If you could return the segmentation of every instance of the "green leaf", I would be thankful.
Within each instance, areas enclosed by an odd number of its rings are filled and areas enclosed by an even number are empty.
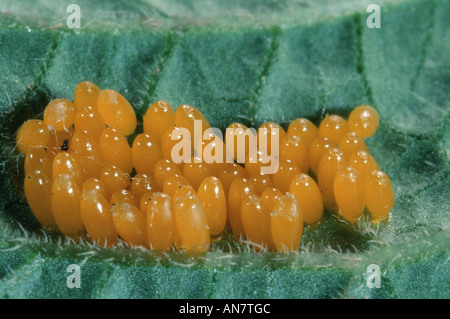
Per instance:
[[[290,298],[449,298],[450,272],[448,264],[450,240],[449,118],[450,72],[450,0],[381,0],[381,28],[369,29],[366,25],[368,1],[347,0],[343,1],[219,1],[198,2],[152,0],[124,3],[120,1],[78,1],[82,14],[82,28],[79,34],[66,27],[67,2],[43,0],[37,2],[6,0],[0,6],[0,170],[0,295],[5,298]],[[47,235],[42,232],[26,203],[23,192],[23,157],[15,150],[14,135],[26,119],[39,117],[51,98],[62,97],[72,99],[76,83],[91,80],[101,87],[117,90],[130,100],[140,117],[152,101],[164,98],[173,106],[189,104],[199,108],[215,127],[224,128],[234,120],[255,126],[269,120],[286,125],[296,117],[306,117],[318,123],[328,113],[347,115],[355,105],[370,103],[379,111],[381,119],[379,131],[367,141],[370,151],[392,181],[396,198],[390,221],[376,225],[363,218],[356,226],[343,223],[328,211],[320,225],[305,228],[299,254],[255,253],[246,246],[225,238],[215,243],[210,251],[201,257],[174,252],[165,254],[121,247],[109,249],[73,242],[57,234]],[[69,289],[66,285],[68,264],[81,264],[82,289]],[[367,266],[378,263],[381,270],[381,288],[367,288]]]

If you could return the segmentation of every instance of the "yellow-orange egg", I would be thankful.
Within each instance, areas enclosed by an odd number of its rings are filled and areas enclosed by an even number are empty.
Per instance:
[[[116,91],[108,89],[107,90],[103,90],[98,94],[97,103],[98,110],[105,123],[111,128],[115,130],[124,136],[131,135],[135,131],[137,124],[137,119],[133,108],[126,98]]]
[[[139,173],[153,175],[155,166],[159,160],[163,159],[163,155],[160,147],[156,139],[152,136],[145,133],[143,133],[138,135],[135,139],[131,150],[133,163],[135,170]]]
[[[284,195],[277,199],[274,208],[274,210],[271,215],[271,227],[272,239],[276,248],[280,252],[289,252],[296,251],[300,243],[303,231],[303,222],[301,206],[296,196],[289,194]]]
[[[167,251],[171,250],[174,243],[174,238],[176,229],[175,218],[175,214],[173,208],[171,199],[169,195],[162,193],[154,193],[151,197],[149,205],[147,209],[147,236],[151,248],[157,250],[163,250]]]
[[[327,150],[319,162],[317,179],[319,188],[321,192],[326,205],[332,207],[335,202],[334,192],[333,189],[334,179],[339,168],[347,165],[347,160],[343,152],[336,148],[332,148]]]
[[[307,119],[303,118],[297,118],[291,122],[288,128],[287,134],[297,136],[299,137],[302,144],[307,148],[311,145],[312,141],[318,137],[319,135],[318,129],[314,123]]]
[[[43,117],[44,121],[50,130],[61,131],[67,129],[73,125],[75,120],[75,116],[77,111],[76,105],[72,102],[67,99],[62,98],[51,101],[47,106],[44,111],[44,115]]]
[[[101,91],[99,87],[93,83],[89,81],[83,81],[78,84],[75,89],[74,96],[74,102],[76,105],[78,110],[85,109],[83,108],[90,107],[97,108],[97,101],[98,95]]]
[[[356,169],[350,166],[345,166],[339,168],[334,179],[334,195],[340,215],[345,219],[351,222],[357,221],[363,214],[365,206],[364,193],[364,187],[363,182],[359,173]]]
[[[125,172],[129,174],[133,171],[133,160],[132,151],[130,146],[128,142],[124,136],[113,128],[109,127],[102,132],[100,137],[99,144],[100,149],[103,159],[106,164],[112,165]]]
[[[324,207],[323,202],[322,195],[317,184],[309,175],[305,174],[299,174],[293,178],[290,185],[289,192],[297,197],[301,206],[303,215],[303,220],[305,224],[313,224],[317,222],[322,218],[323,214]]]
[[[271,217],[269,208],[267,208],[259,196],[255,195],[250,195],[250,196],[243,198],[241,209],[241,218],[244,231],[251,245],[253,244],[257,250],[259,250],[264,247],[270,251],[273,247],[273,243],[271,231]]]
[[[394,205],[394,193],[392,185],[390,180],[386,173],[379,170],[375,170],[367,176],[364,186],[365,200],[367,208],[369,211],[372,219],[382,219],[388,217],[389,214]]]
[[[373,135],[376,131],[378,127],[379,123],[379,116],[377,111],[372,107],[368,105],[360,105],[353,110],[350,114],[348,120],[349,127],[350,131],[356,132],[358,134],[363,138],[367,138]]]
[[[242,202],[244,198],[250,195],[257,194],[253,186],[249,180],[242,177],[237,177],[232,183],[229,190],[228,195],[228,218],[233,232],[237,239],[245,236],[244,229],[242,224],[241,211]]]
[[[148,134],[155,137],[156,141],[160,144],[163,135],[165,131],[175,125],[175,115],[173,109],[167,101],[161,100],[155,102],[149,107],[144,116],[143,121],[143,127],[144,133]]]
[[[181,239],[183,249],[189,252],[204,252],[210,249],[210,233],[207,221],[207,215],[196,195],[188,193],[177,200],[175,208],[175,219],[177,230]]]
[[[36,148],[46,148],[48,144],[50,133],[45,122],[40,120],[32,119],[25,122],[19,129],[16,135],[16,139],[17,147],[21,153],[25,153],[29,150]]]
[[[321,123],[319,127],[319,136],[329,139],[333,143],[337,145],[344,135],[349,131],[348,122],[343,118],[337,115],[329,115],[324,118]]]
[[[207,215],[208,223],[210,228],[210,232],[211,236],[216,236],[222,233],[226,225],[227,217],[227,199],[222,184],[218,178],[213,176],[205,178],[200,185],[197,192],[197,196]]]

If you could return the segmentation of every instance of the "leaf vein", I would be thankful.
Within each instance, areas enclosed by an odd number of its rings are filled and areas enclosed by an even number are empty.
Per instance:
[[[147,89],[146,89],[142,98],[143,102],[143,106],[149,105],[151,96],[153,96],[159,81],[161,77],[161,74],[168,61],[172,55],[173,50],[178,41],[178,36],[173,33],[169,33],[166,46],[163,51],[160,55],[159,60],[156,67],[153,71],[149,73],[147,84]]]
[[[271,44],[268,50],[265,61],[263,65],[254,89],[249,102],[249,117],[253,122],[254,116],[256,111],[255,106],[257,103],[263,89],[266,84],[266,80],[275,61],[276,61],[279,49],[279,45],[280,41],[281,31],[280,27],[274,27],[270,29],[272,34],[271,40]],[[253,127],[256,123],[252,123]]]
[[[410,83],[411,92],[415,92],[416,83],[422,71],[429,51],[429,47],[433,40],[433,33],[435,22],[436,9],[437,5],[435,0],[431,0],[431,4],[430,23],[428,29],[428,31],[425,37],[421,46],[422,50],[419,57],[419,62],[416,69],[415,73]]]
[[[364,46],[363,39],[363,30],[364,18],[361,13],[356,13],[354,21],[355,25],[356,35],[356,42],[355,46],[356,54],[356,69],[358,73],[361,77],[364,87],[366,91],[366,95],[369,101],[373,105],[375,105],[375,100],[371,86],[370,82],[367,75],[365,64]]]

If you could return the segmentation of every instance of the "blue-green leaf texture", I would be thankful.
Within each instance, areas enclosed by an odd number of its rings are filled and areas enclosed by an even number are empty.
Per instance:
[[[377,1],[381,9],[381,28],[368,29],[366,8],[371,1],[348,0],[220,1],[147,0],[131,1],[75,1],[83,12],[79,34],[66,26],[68,1],[3,0],[0,5],[0,209],[0,297],[5,298],[450,298],[449,230],[450,76],[450,0],[395,0]],[[299,252],[294,254],[256,253],[247,246],[225,238],[214,244],[210,252],[200,256],[191,256],[178,252],[162,253],[122,247],[108,249],[70,240],[58,234],[48,235],[41,230],[26,203],[23,192],[23,157],[15,150],[14,135],[24,120],[39,117],[50,99],[61,97],[72,99],[76,83],[91,80],[101,87],[118,90],[130,101],[140,117],[154,100],[165,99],[175,108],[182,104],[190,104],[201,110],[215,127],[224,128],[235,120],[254,127],[268,120],[286,125],[296,117],[306,117],[318,123],[325,114],[334,113],[346,116],[354,106],[364,103],[372,104],[381,115],[378,133],[366,140],[370,151],[393,183],[396,199],[389,221],[374,226],[365,217],[355,225],[344,224],[329,211],[319,225],[305,228]],[[81,264],[81,289],[69,289],[66,284],[69,264]],[[378,263],[381,271],[381,288],[368,288],[367,266]]]

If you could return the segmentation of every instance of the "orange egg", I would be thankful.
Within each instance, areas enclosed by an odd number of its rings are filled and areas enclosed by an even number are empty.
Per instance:
[[[226,225],[227,217],[227,199],[222,184],[218,178],[213,176],[205,178],[200,185],[197,192],[197,196],[207,215],[208,224],[210,228],[210,232],[211,236],[216,236],[222,233]]]
[[[143,118],[143,127],[144,133],[148,134],[155,137],[156,140],[160,145],[162,137],[166,130],[174,126],[175,124],[175,115],[173,109],[167,101],[160,100],[153,103],[148,109],[145,114]]]
[[[189,193],[178,199],[175,208],[175,218],[177,230],[181,239],[183,250],[190,252],[204,252],[209,250],[210,244],[210,233],[207,219],[207,215],[196,195]]]
[[[290,193],[296,196],[302,208],[303,220],[305,224],[313,224],[317,222],[322,218],[323,214],[324,207],[323,202],[322,195],[317,184],[309,175],[305,174],[299,174],[293,178],[290,185],[289,192]]]
[[[334,179],[339,168],[347,165],[347,160],[343,152],[336,148],[331,148],[325,152],[321,159],[319,163],[317,179],[320,190],[321,190],[324,201],[327,206],[333,207],[335,201],[336,203],[333,189]]]
[[[344,135],[340,141],[339,140],[338,148],[342,150],[348,159],[353,153],[355,153],[359,151],[363,151],[368,152],[368,149],[362,137],[360,137],[357,133],[353,132],[349,132]]]
[[[111,127],[109,127],[102,132],[100,137],[99,144],[100,149],[104,162],[108,164],[112,165],[125,172],[129,174],[133,171],[133,160],[131,147],[126,139],[122,134]]]
[[[364,151],[359,151],[355,153],[354,153],[350,156],[349,161],[350,166],[354,167],[360,173],[363,180],[364,181],[366,180],[367,176],[369,176],[371,172],[375,170],[379,170],[379,167],[376,161],[368,152]]]
[[[284,193],[279,190],[278,189],[273,187],[269,187],[263,191],[261,195],[261,199],[267,208],[271,211],[273,211],[273,209],[278,198],[284,195]]]
[[[152,136],[144,133],[138,135],[135,139],[131,150],[132,154],[132,159],[135,170],[139,173],[153,175],[155,166],[159,160],[163,159],[163,155],[160,147],[156,139]]]
[[[99,87],[93,83],[88,81],[83,81],[85,82],[81,82],[76,86],[74,94],[74,101],[76,105],[78,110],[81,110],[87,107],[97,108],[97,99],[100,92],[101,91]]]
[[[285,160],[281,160],[279,163],[279,167],[277,171],[273,176],[273,181],[275,187],[283,192],[289,192],[289,187],[291,182],[294,177],[302,172],[295,163]]]
[[[94,177],[98,177],[104,165],[104,161],[100,146],[94,138],[90,134],[85,131],[76,131],[74,134],[70,145],[69,152],[78,163],[83,171],[85,178]]]
[[[251,195],[243,198],[241,209],[241,218],[244,231],[251,245],[255,245],[256,249],[259,250],[264,247],[270,251],[273,247],[273,243],[271,231],[271,217],[269,208],[267,208],[259,196],[255,195]]]
[[[302,173],[307,173],[309,168],[309,158],[308,151],[306,145],[301,142],[301,138],[297,136],[291,135],[287,135],[282,141],[280,145],[280,160],[286,160],[296,164]]]
[[[350,114],[348,120],[349,127],[350,131],[355,132],[363,138],[367,138],[373,135],[376,131],[378,127],[379,123],[379,116],[377,111],[372,107],[368,105],[360,105],[353,110]]]
[[[350,166],[345,166],[339,168],[334,179],[334,195],[337,205],[339,213],[345,220],[352,222],[356,221],[363,215],[365,206],[364,191],[364,185],[361,176],[357,170]]]
[[[278,156],[279,152],[279,146],[286,135],[286,131],[278,124],[273,122],[268,122],[261,125],[258,130],[257,135],[257,140],[258,150],[260,150],[264,153],[270,155]]]
[[[58,175],[54,181],[52,186],[51,197],[51,210],[57,226],[62,233],[66,235],[75,235],[79,233],[83,230],[83,224],[81,219],[80,204],[81,191],[75,180],[69,175],[62,174],[64,175]]]
[[[220,180],[224,188],[225,193],[228,194],[228,191],[230,187],[234,180],[240,177],[247,177],[248,175],[246,171],[243,167],[238,164],[234,163],[227,163],[224,167],[224,168],[220,173],[219,171],[218,177]]]
[[[171,197],[166,194],[162,193],[154,193],[151,197],[149,205],[147,209],[147,236],[151,248],[157,250],[163,250],[167,251],[171,250],[174,242],[175,230],[176,226],[175,221],[175,214],[172,205]]]
[[[326,152],[328,150],[333,147],[333,144],[329,139],[321,137],[317,137],[317,138],[313,140],[309,148],[309,162],[310,168],[317,177],[319,162],[322,157]]]
[[[292,136],[292,135],[300,137],[300,141],[307,149],[311,145],[312,141],[318,137],[319,135],[318,129],[314,123],[307,119],[303,118],[297,118],[290,123],[288,129],[287,134]]]
[[[337,145],[342,138],[349,130],[347,121],[343,118],[337,115],[329,115],[324,118],[320,124],[319,129],[319,136],[329,139],[333,143]]]
[[[130,188],[131,183],[130,178],[128,174],[113,166],[107,165],[102,170],[99,178],[104,186],[107,196],[106,198],[109,199],[112,194],[117,190]]]
[[[112,207],[108,200],[106,199],[95,190],[89,190],[82,193],[80,207],[81,216],[83,224],[92,240],[102,246],[111,247],[115,245],[118,239],[118,234],[114,225],[113,219],[111,211]]]
[[[133,108],[126,98],[116,91],[108,89],[107,90],[103,90],[98,94],[97,103],[98,110],[105,123],[111,128],[115,130],[120,134],[124,136],[131,135],[135,131],[137,124],[136,116]]]
[[[25,122],[19,129],[16,135],[16,139],[17,147],[20,152],[24,153],[29,150],[36,148],[45,148],[47,147],[50,135],[50,131],[48,130],[47,125],[44,121],[32,119]]]
[[[138,201],[142,196],[144,194],[148,192],[156,192],[160,190],[160,188],[156,182],[155,178],[148,174],[138,173],[132,178],[131,187],[131,191]]]
[[[289,194],[284,195],[277,199],[274,208],[274,210],[271,215],[271,227],[272,239],[278,252],[292,252],[297,250],[300,243],[303,231],[303,222],[301,206],[296,196]]]
[[[111,210],[114,225],[118,233],[123,240],[130,245],[138,247],[141,246],[149,249],[149,244],[147,236],[146,219],[147,221],[146,214],[142,213],[138,208],[127,202],[122,201],[114,205]]]
[[[372,219],[382,219],[388,217],[389,214],[394,205],[394,193],[392,185],[390,180],[386,173],[379,170],[373,170],[365,180],[364,189],[366,206],[370,213]]]
[[[45,173],[38,171],[32,171],[25,176],[24,187],[26,200],[32,212],[40,224],[46,229],[50,231],[54,230],[56,227],[56,223],[52,211],[51,199],[52,183],[50,178],[45,175]]]
[[[242,177],[237,177],[232,183],[229,190],[228,195],[228,218],[233,232],[237,239],[245,236],[244,229],[242,224],[241,211],[242,202],[244,198],[250,195],[257,194],[253,186],[249,180]]]
[[[76,105],[72,102],[67,99],[62,98],[51,101],[47,106],[44,111],[44,121],[50,130],[61,131],[67,129],[73,125],[75,120],[75,116],[77,111]]]
[[[228,153],[233,160],[242,164],[248,156],[250,147],[257,148],[257,136],[256,132],[253,128],[249,129],[248,127],[241,123],[232,123],[226,128],[225,141]]]

